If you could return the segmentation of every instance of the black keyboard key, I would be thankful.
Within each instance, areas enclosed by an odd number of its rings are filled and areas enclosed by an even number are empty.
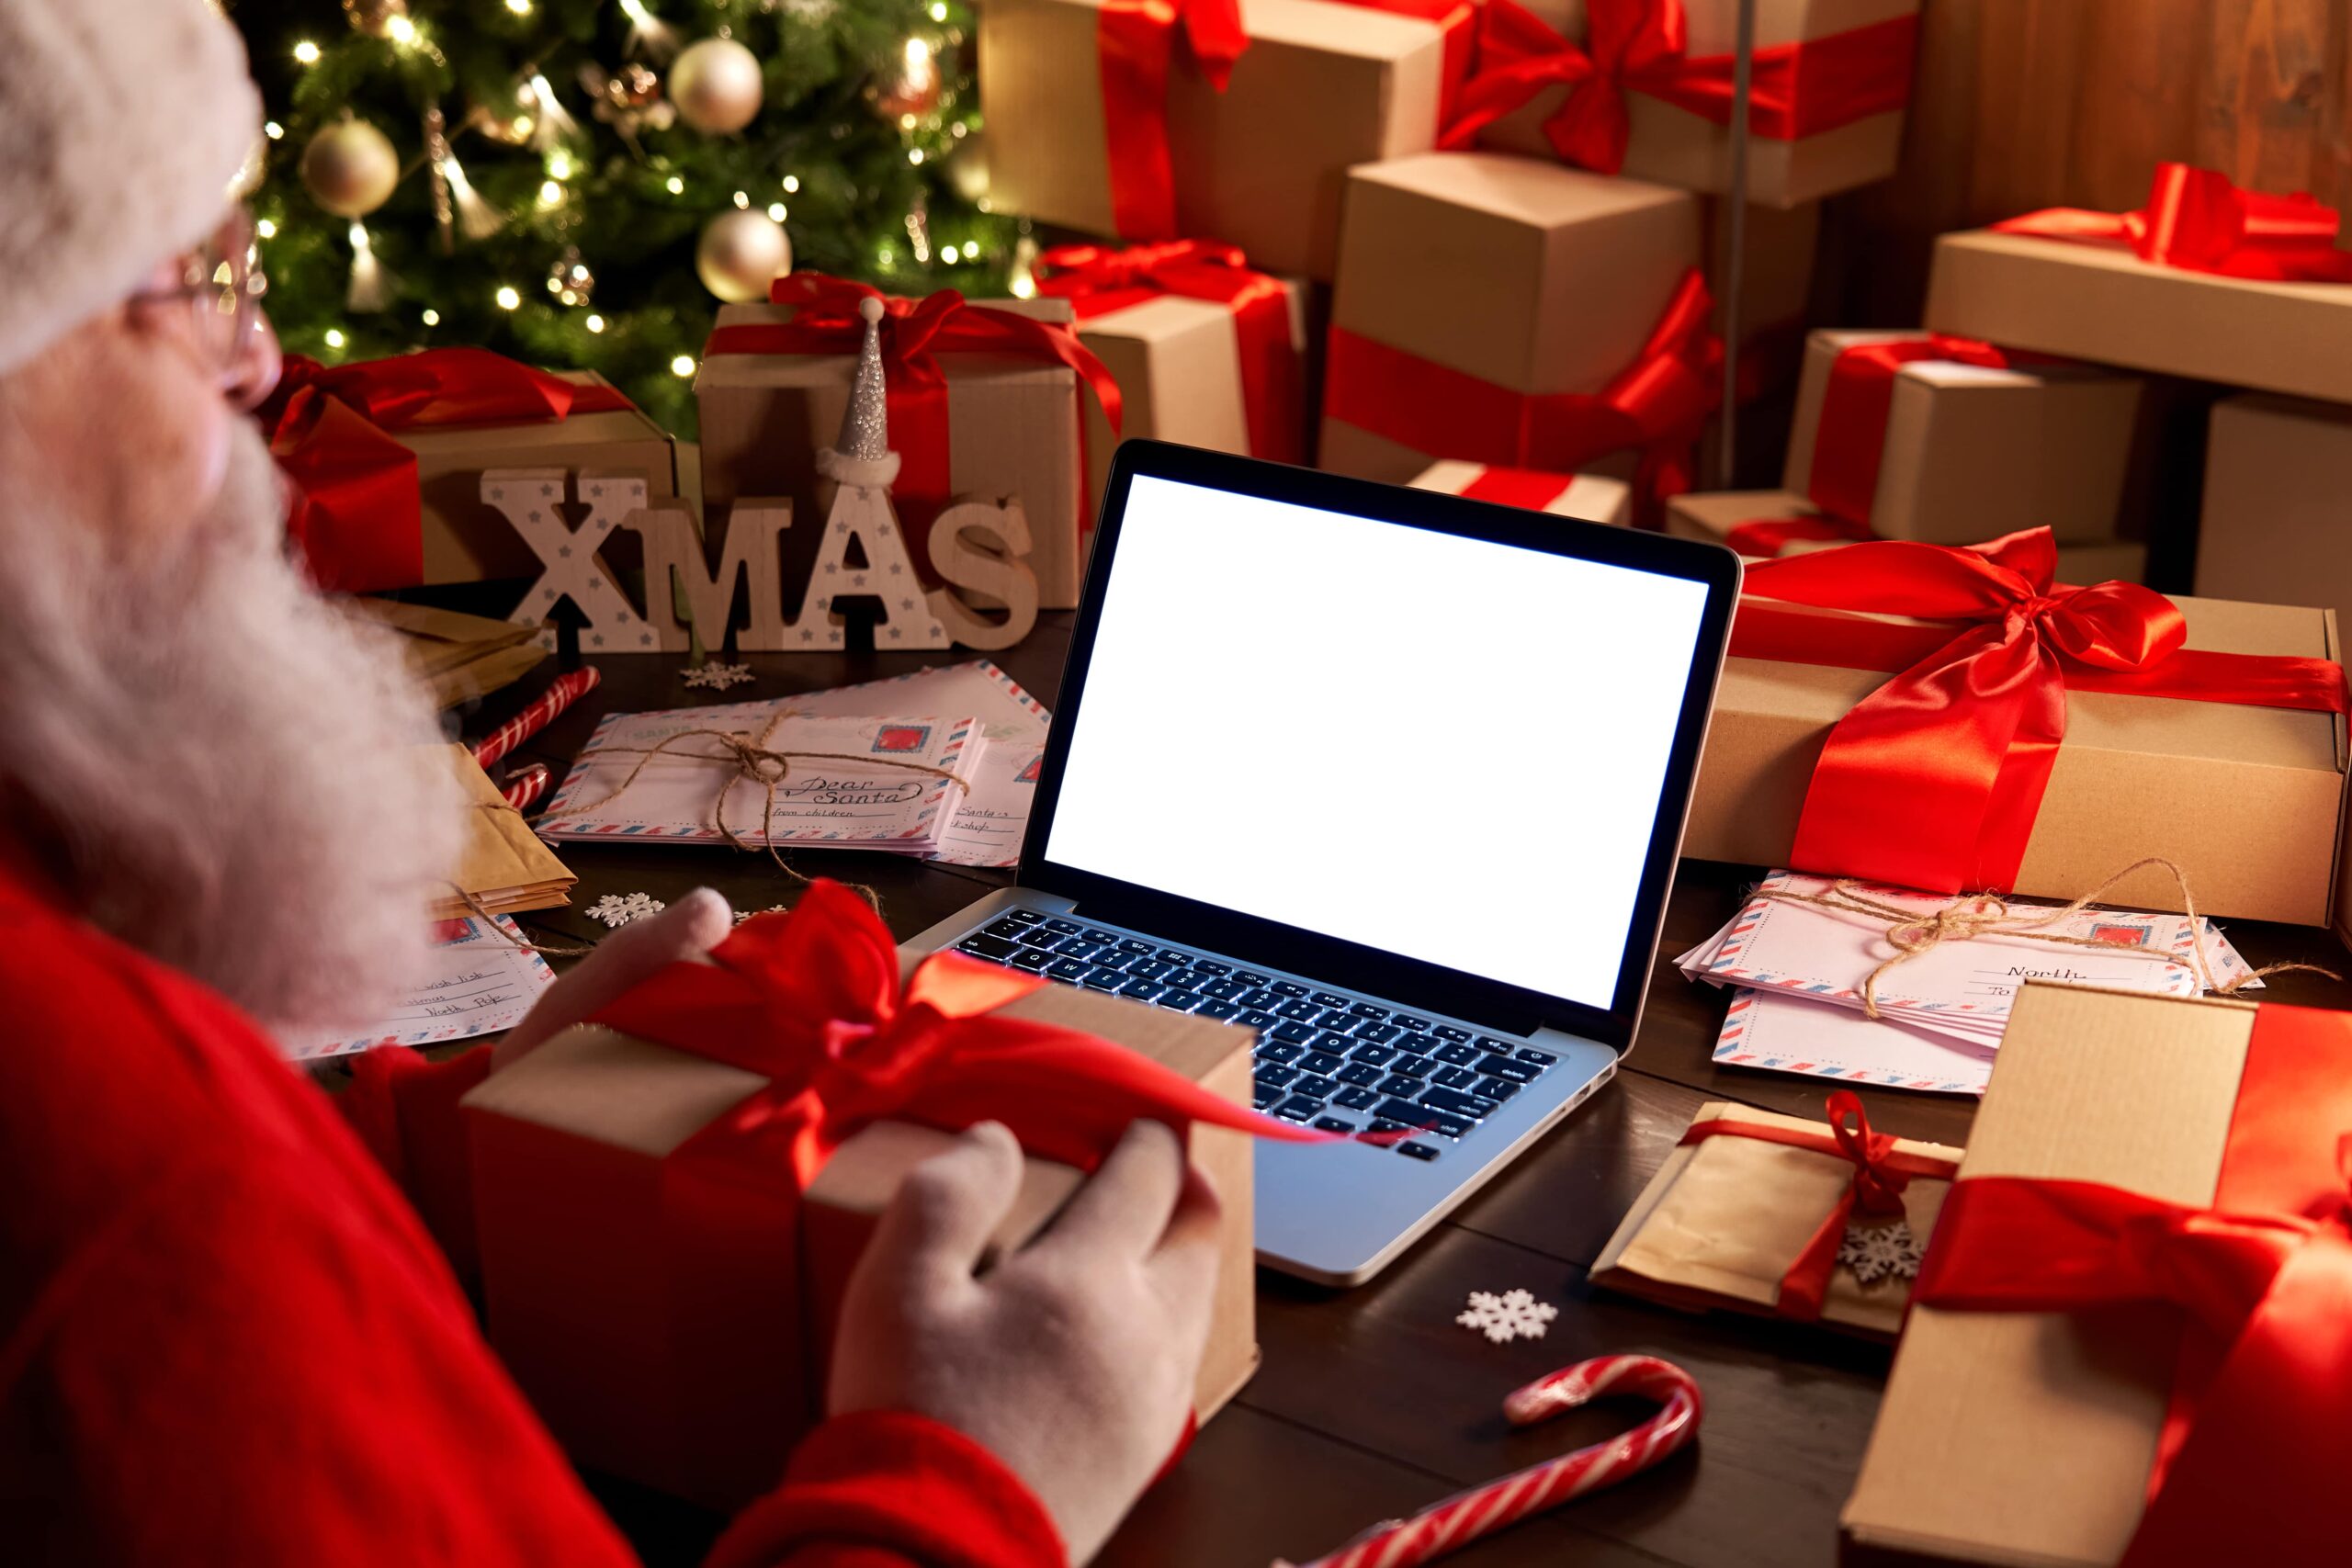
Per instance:
[[[1049,965],[1045,972],[1051,978],[1073,984],[1080,983],[1089,971],[1089,965],[1076,958],[1060,957]]]
[[[1268,981],[1268,987],[1279,995],[1287,998],[1306,998],[1308,994],[1308,988],[1294,982],[1283,981]]]
[[[1281,1004],[1283,998],[1270,987],[1261,985],[1249,989],[1239,999],[1247,1007],[1256,1009],[1271,1009]]]
[[[1282,1003],[1275,1010],[1283,1018],[1302,1021],[1312,1021],[1317,1018],[1322,1010],[1307,1001],[1294,999]]]
[[[1211,999],[1192,1010],[1194,1015],[1219,1021],[1230,1020],[1238,1010],[1233,1003]]]
[[[1027,927],[1032,922],[1016,919],[1008,915],[994,921],[982,929],[985,935],[1003,940],[1017,941],[1027,934]]]
[[[1274,1108],[1273,1115],[1298,1122],[1306,1122],[1322,1110],[1322,1104],[1318,1100],[1304,1097],[1294,1097]]]
[[[1256,987],[1266,986],[1269,982],[1269,977],[1262,974],[1247,970],[1237,970],[1234,977],[1246,985]]]
[[[1002,962],[1010,959],[1018,950],[1016,942],[994,935],[977,933],[965,939],[958,945],[960,951],[969,954]],[[1019,929],[1015,928],[1015,935],[1019,935]]]
[[[1128,966],[1128,972],[1141,977],[1158,979],[1165,977],[1177,968],[1176,964],[1161,957],[1151,957],[1139,960]]]
[[[1417,1094],[1427,1086],[1414,1077],[1390,1074],[1377,1086],[1382,1093],[1396,1096],[1409,1096]]]
[[[1468,1068],[1458,1066],[1446,1066],[1439,1068],[1434,1075],[1434,1080],[1438,1085],[1455,1089],[1467,1089],[1476,1083],[1479,1075]]]
[[[1333,1098],[1334,1103],[1351,1110],[1366,1110],[1378,1102],[1379,1096],[1366,1089],[1351,1086],[1340,1089]]]
[[[1392,1073],[1415,1080],[1426,1078],[1437,1066],[1428,1056],[1409,1055],[1400,1055],[1391,1066]]]
[[[1400,1032],[1396,1025],[1385,1022],[1371,1021],[1360,1024],[1353,1032],[1355,1039],[1374,1043],[1385,1043],[1396,1037]]]
[[[1353,1123],[1329,1116],[1317,1117],[1312,1124],[1318,1130],[1343,1134],[1352,1134],[1355,1128]]]
[[[1497,1102],[1491,1100],[1442,1088],[1433,1088],[1426,1090],[1419,1098],[1419,1103],[1430,1110],[1476,1120],[1485,1118],[1498,1108]]]
[[[1114,943],[1119,940],[1115,933],[1100,928],[1083,928],[1083,933],[1088,939],[1108,944]]]
[[[1479,1060],[1481,1053],[1466,1043],[1451,1043],[1439,1047],[1434,1054],[1440,1061],[1455,1066],[1466,1066]]]
[[[1452,1042],[1466,1043],[1472,1038],[1468,1032],[1453,1026],[1443,1025],[1434,1025],[1430,1032],[1441,1039]]]
[[[1457,1139],[1466,1134],[1476,1123],[1439,1108],[1414,1104],[1396,1099],[1389,1099],[1374,1109],[1377,1115],[1405,1127],[1435,1132],[1446,1137]]]
[[[1008,961],[1011,966],[1033,973],[1044,973],[1055,961],[1055,955],[1044,950],[1025,947],[1016,952]]]
[[[1295,1094],[1314,1097],[1319,1100],[1327,1100],[1342,1086],[1332,1078],[1319,1075],[1311,1074],[1299,1078],[1292,1087]]]
[[[1145,1001],[1151,1001],[1166,992],[1168,987],[1159,982],[1148,979],[1130,977],[1127,982],[1119,987],[1117,994]]]
[[[1312,994],[1311,999],[1325,1007],[1344,1009],[1348,1004],[1348,998],[1334,993],[1324,991],[1318,991]]]
[[[1114,990],[1128,983],[1131,977],[1114,967],[1098,965],[1089,969],[1083,983],[1090,988]]]
[[[1061,936],[1075,936],[1080,934],[1082,929],[1074,922],[1058,918],[1045,919],[1042,923],[1044,930]]]
[[[1141,955],[1149,955],[1155,952],[1153,944],[1137,939],[1127,938],[1118,940],[1115,944],[1120,951]]]
[[[1180,986],[1159,998],[1155,1004],[1166,1010],[1190,1013],[1207,999],[1196,992],[1183,988]]]
[[[1253,1029],[1263,1030],[1270,1028],[1279,1021],[1273,1014],[1261,1010],[1246,1008],[1233,1017],[1232,1021],[1241,1026]]]
[[[1344,1034],[1323,1030],[1317,1035],[1314,1043],[1317,1049],[1342,1055],[1348,1055],[1357,1043]]]
[[[1059,952],[1063,939],[1045,931],[1041,927],[1030,929],[1024,931],[1021,940],[1023,945],[1048,952]]]
[[[1159,957],[1174,964],[1190,964],[1193,960],[1193,955],[1183,950],[1168,947],[1162,947],[1157,951]]]
[[[1533,1065],[1499,1055],[1487,1055],[1477,1064],[1477,1070],[1486,1075],[1522,1084],[1533,1082],[1540,1073],[1540,1068]]]
[[[1490,1077],[1480,1080],[1473,1089],[1473,1093],[1499,1101],[1507,1100],[1520,1091],[1521,1086],[1507,1079]]]
[[[1284,1097],[1279,1088],[1261,1087],[1253,1089],[1253,1104],[1255,1109],[1261,1111],[1269,1111]]]
[[[1440,1151],[1435,1146],[1417,1141],[1408,1140],[1395,1145],[1396,1152],[1408,1157],[1423,1161],[1435,1161],[1439,1156]]]
[[[1359,1135],[1377,1135],[1399,1134],[1412,1130],[1408,1124],[1376,1116],[1363,1131]]]
[[[1204,988],[1209,995],[1222,1000],[1238,1000],[1249,995],[1250,988],[1232,979],[1218,979],[1211,982]]]
[[[1418,1017],[1402,1014],[1394,1014],[1390,1021],[1401,1029],[1410,1032],[1418,1032],[1429,1031],[1431,1027],[1430,1021]]]
[[[1511,1043],[1491,1036],[1477,1036],[1475,1043],[1484,1050],[1507,1055],[1514,1048]]]
[[[1277,1063],[1270,1065],[1260,1063],[1254,1070],[1255,1083],[1286,1089],[1301,1076],[1297,1068]]]
[[[1351,1061],[1375,1067],[1385,1067],[1397,1056],[1395,1047],[1378,1044],[1360,1044],[1351,1054]]]
[[[1293,1043],[1278,1042],[1261,1044],[1254,1053],[1258,1060],[1284,1064],[1296,1062],[1305,1051],[1305,1047]]]
[[[1337,1075],[1342,1083],[1360,1087],[1372,1087],[1381,1083],[1385,1076],[1377,1066],[1356,1062],[1346,1065]]]
[[[1090,937],[1080,936],[1064,939],[1057,950],[1068,956],[1083,959],[1092,959],[1105,952],[1108,945]]]
[[[1323,1029],[1338,1032],[1344,1032],[1351,1029],[1361,1022],[1344,1010],[1334,1008],[1328,1008],[1314,1021]]]
[[[1388,1016],[1388,1010],[1371,1003],[1358,1001],[1351,1004],[1349,1010],[1357,1016],[1375,1021],[1384,1020]]]
[[[1233,972],[1231,966],[1221,962],[1206,959],[1193,959],[1192,964],[1193,968],[1206,974],[1218,976],[1227,976]]]
[[[1558,1058],[1555,1054],[1532,1047],[1521,1047],[1514,1054],[1518,1060],[1530,1063],[1542,1068],[1555,1064]]]
[[[1310,1071],[1320,1074],[1330,1074],[1338,1072],[1343,1065],[1343,1058],[1325,1051],[1310,1050],[1302,1059],[1302,1064]]]
[[[1308,1026],[1295,1021],[1284,1021],[1275,1024],[1268,1032],[1278,1039],[1305,1044],[1312,1041],[1317,1032]]]

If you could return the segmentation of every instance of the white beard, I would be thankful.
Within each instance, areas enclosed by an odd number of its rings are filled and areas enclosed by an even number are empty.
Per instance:
[[[131,946],[215,987],[266,1027],[289,1035],[360,1021],[413,972],[428,939],[426,902],[454,863],[463,805],[415,746],[440,739],[434,711],[384,634],[354,626],[312,591],[282,551],[277,472],[257,431],[240,421],[222,492],[190,525],[143,547],[71,513],[11,465],[13,497],[0,504],[0,826],[59,874],[79,914]]]

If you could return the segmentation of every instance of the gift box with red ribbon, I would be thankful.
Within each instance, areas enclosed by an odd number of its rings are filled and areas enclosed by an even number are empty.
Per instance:
[[[1986,229],[1943,235],[1937,242],[1925,318],[1929,328],[2029,350],[2280,393],[2352,403],[2352,254],[2335,247],[2339,216],[2307,195],[2276,196],[2240,188],[2215,171],[2165,164],[2156,168],[2145,206],[2124,213],[2061,209],[2026,214]]]
[[[1875,537],[1866,527],[1857,527],[1819,510],[1805,495],[1786,491],[1692,492],[1676,496],[1667,502],[1664,531],[1674,536],[1721,544],[1749,558],[1770,559],[1838,548]],[[2139,584],[2146,575],[2147,547],[2140,542],[2109,539],[2056,546],[2054,573],[2058,582],[2080,585],[2115,581]]]
[[[1451,149],[1483,144],[1560,159],[1577,166],[1713,192],[1728,192],[1737,0],[1487,0],[1480,9],[1475,61],[1441,143]],[[1786,0],[1758,10],[1747,190],[1754,202],[1781,209],[1885,178],[1896,170],[1917,41],[1918,0]]]
[[[2352,497],[2352,408],[2251,392],[2223,399],[2211,409],[2196,573],[2196,592],[2203,595],[2246,597],[2333,608],[2341,622],[2352,621],[2352,548],[2347,548],[2346,505]]]
[[[2330,923],[2344,803],[2346,687],[2338,630],[2329,611],[2163,596],[2126,582],[2060,583],[2050,533],[2035,529],[1965,548],[1884,539],[1751,565],[1747,573],[1683,848],[1695,858],[1781,866],[1943,893],[1992,890],[2070,900],[2143,856],[2165,855],[2183,867],[2201,912],[2310,924]],[[2180,886],[2151,868],[2115,886],[2118,902],[2178,910]]]
[[[1448,459],[1431,465],[1410,481],[1413,487],[1619,526],[1632,523],[1632,491],[1627,481],[1601,475],[1558,474],[1532,469],[1500,468]]]
[[[1700,209],[1690,193],[1497,153],[1430,153],[1351,170],[1340,277],[1333,294],[1318,462],[1325,469],[1404,483],[1438,457],[1571,474],[1611,464],[1646,500],[1689,488],[1689,460],[1720,385],[1720,344],[1707,323],[1712,301],[1699,268]]]
[[[1261,269],[1330,279],[1345,171],[1351,165],[1431,148],[1448,107],[1449,85],[1466,65],[1474,5],[1463,0],[982,0],[978,46],[993,207],[1103,237],[1158,242],[1204,235],[1240,246]]]
[[[1094,512],[1087,483],[1087,400],[1094,403],[1114,436],[1123,431],[1120,389],[1109,372],[1071,330],[1072,306],[1057,299],[967,301],[953,289],[918,299],[883,296],[866,285],[805,272],[775,280],[770,302],[723,306],[695,377],[704,492],[712,529],[723,531],[728,507],[738,500],[788,497],[801,524],[781,536],[787,611],[811,571],[826,510],[815,457],[838,438],[864,332],[858,301],[872,295],[885,299],[880,338],[887,386],[888,445],[902,459],[890,496],[916,571],[927,587],[939,585],[927,552],[931,522],[956,496],[1019,497],[1034,540],[1028,559],[1044,609],[1076,605]]]
[[[531,575],[538,558],[481,493],[480,474],[488,468],[556,468],[641,478],[652,501],[678,494],[673,438],[594,372],[549,373],[478,349],[450,348],[330,367],[295,355],[260,416],[277,462],[293,485],[288,533],[321,586],[334,592],[358,592]]]
[[[1721,1102],[1703,1104],[1672,1153],[1634,1204],[1593,1265],[1592,1282],[1692,1311],[1723,1310],[1825,1324],[1891,1340],[1900,1331],[1918,1250],[1931,1235],[1962,1150],[1873,1132],[1856,1095],[1843,1090],[1829,1096],[1827,1124]]]
[[[1125,436],[1153,438],[1288,463],[1302,462],[1307,433],[1303,398],[1308,284],[1254,270],[1238,246],[1183,240],[1124,247],[1076,243],[1049,248],[1037,257],[1038,295],[1071,303],[1080,339],[1104,364],[1120,389]],[[1088,412],[1089,501],[1099,502],[1117,439],[1097,408]]]
[[[2352,1464],[2352,1231],[2347,1228],[2347,1131],[2352,1129],[2352,1014],[2067,988],[2036,981],[2024,986],[1921,1272],[1871,1440],[1841,1519],[1847,1563],[2042,1564],[2057,1568],[2211,1568],[2219,1564],[2320,1564],[2344,1559],[2342,1528],[2329,1502]]]
[[[675,964],[474,1089],[465,1100],[489,1337],[535,1406],[578,1462],[722,1508],[739,1506],[775,1483],[790,1447],[822,1415],[827,1359],[841,1294],[871,1227],[906,1172],[956,1130],[988,1118],[1008,1125],[1027,1154],[1020,1198],[994,1243],[1009,1251],[1035,1234],[1137,1117],[1176,1126],[1223,1201],[1224,1248],[1209,1348],[1196,1384],[1196,1416],[1205,1419],[1255,1369],[1250,1137],[1322,1138],[1250,1111],[1251,1032],[1062,986],[947,953],[907,974],[882,922],[847,888],[819,882],[789,914],[752,919],[702,962]]]

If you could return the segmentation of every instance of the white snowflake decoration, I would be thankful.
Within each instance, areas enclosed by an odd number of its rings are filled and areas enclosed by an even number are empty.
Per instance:
[[[791,907],[779,905],[770,907],[764,910],[739,910],[734,913],[733,919],[735,925],[740,926],[758,915],[763,913],[786,913]]]
[[[1889,1279],[1916,1279],[1923,1261],[1925,1247],[1906,1223],[1899,1220],[1891,1224],[1849,1224],[1838,1255],[1838,1262],[1853,1273],[1859,1282],[1869,1287]]]
[[[667,907],[665,903],[641,892],[624,895],[606,895],[600,897],[583,911],[588,917],[616,929],[632,921],[659,912]]]
[[[747,663],[706,662],[682,671],[684,682],[688,687],[698,687],[723,691],[736,684],[751,682],[754,678]]]
[[[1492,1343],[1502,1344],[1520,1337],[1541,1338],[1559,1311],[1550,1303],[1536,1301],[1529,1291],[1520,1289],[1498,1294],[1476,1291],[1469,1294],[1467,1309],[1454,1318],[1458,1325],[1484,1334]]]

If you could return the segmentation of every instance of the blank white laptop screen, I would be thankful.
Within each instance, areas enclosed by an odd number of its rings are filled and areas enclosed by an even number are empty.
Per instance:
[[[1707,595],[1702,583],[1139,475],[1133,479],[1047,846],[1047,861],[1603,1009],[1611,1005]]]

